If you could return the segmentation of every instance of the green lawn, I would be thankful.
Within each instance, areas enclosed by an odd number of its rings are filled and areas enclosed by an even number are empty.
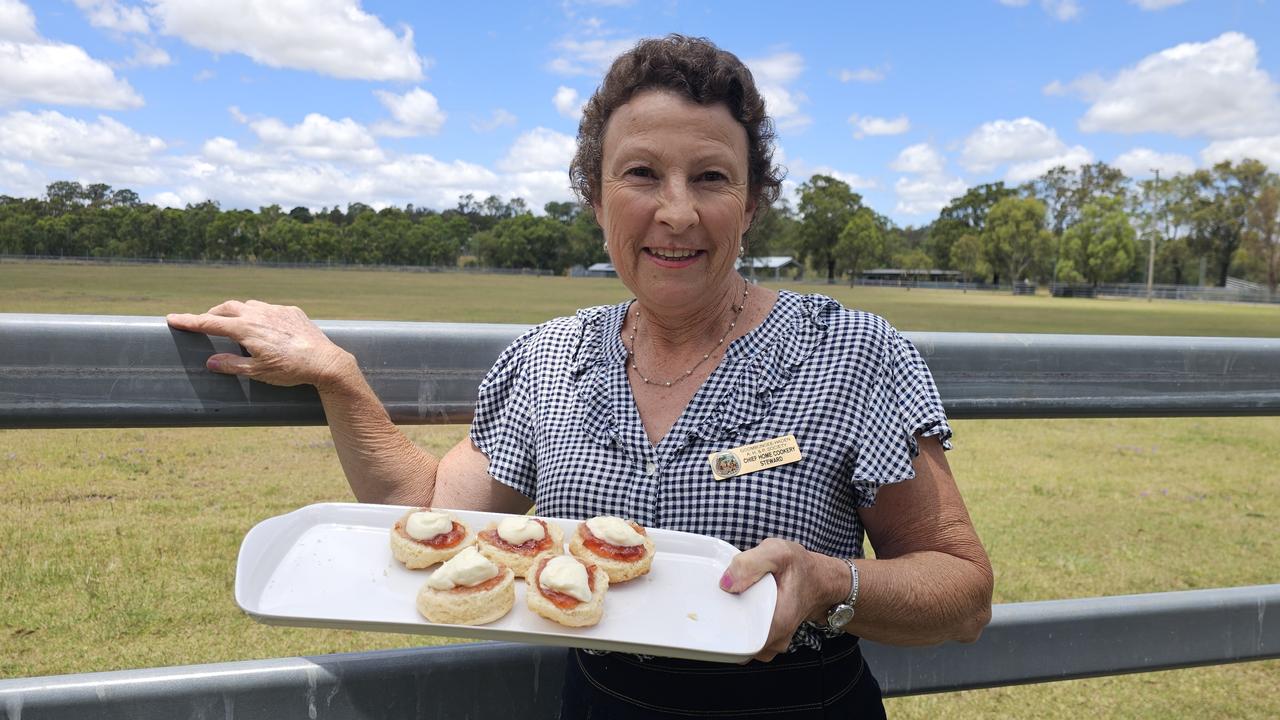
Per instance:
[[[313,317],[430,321],[533,323],[594,304],[617,302],[630,296],[617,280],[576,278],[333,270],[294,270],[131,265],[111,266],[0,262],[0,312],[160,315],[176,311],[201,311],[226,299],[254,299],[302,306]],[[778,287],[829,294],[847,305],[879,313],[903,330],[934,331],[1021,332],[1280,337],[1280,306],[1163,301],[1062,299],[1046,297],[1013,297],[1006,294],[782,283]]]
[[[351,499],[324,428],[236,428],[0,432],[0,678],[405,646],[430,641],[414,636],[268,627],[251,622],[235,607],[231,592],[237,547],[246,530],[261,519],[311,502]],[[950,459],[997,572],[998,602],[1273,583],[1280,542],[1280,418],[1191,418],[1162,420],[961,421]],[[585,305],[619,300],[627,295],[616,281],[442,274],[173,267],[111,267],[0,263],[0,311],[159,315],[172,310],[200,310],[230,296],[296,303],[323,318],[535,322]],[[877,311],[905,330],[1280,336],[1280,307],[1164,302],[1075,300],[807,285],[797,289],[828,292],[847,304]],[[1274,690],[1280,662],[1254,663],[900,699],[888,703],[893,717],[1075,717],[1082,711],[1102,717],[1277,717],[1280,709]],[[408,427],[412,439],[437,452],[458,440],[464,427]]]

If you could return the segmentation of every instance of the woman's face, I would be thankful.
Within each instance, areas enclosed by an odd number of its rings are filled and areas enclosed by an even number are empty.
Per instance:
[[[646,307],[684,313],[721,300],[726,292],[736,292],[740,285],[735,268],[742,236],[748,228],[754,207],[750,204],[748,186],[748,148],[746,132],[723,105],[702,106],[670,92],[646,90],[613,112],[606,126],[603,145],[601,191],[595,209],[619,277]]]

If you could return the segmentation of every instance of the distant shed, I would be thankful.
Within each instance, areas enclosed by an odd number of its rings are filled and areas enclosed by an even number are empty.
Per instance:
[[[961,280],[961,272],[953,270],[924,269],[876,268],[862,271],[861,276],[862,280],[890,283],[894,282],[903,283],[915,281],[948,282],[955,282]]]
[[[761,256],[738,261],[738,271],[748,275],[771,274],[773,279],[780,279],[783,270],[792,271],[795,276],[803,273],[803,267],[790,256]]]

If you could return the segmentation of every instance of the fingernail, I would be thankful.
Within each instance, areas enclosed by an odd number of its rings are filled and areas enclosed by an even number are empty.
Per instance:
[[[728,591],[733,585],[733,579],[730,574],[726,571],[722,576],[719,583],[721,589]]]
[[[207,362],[207,366],[209,370],[216,371],[221,371],[223,364],[221,360],[211,358]]]

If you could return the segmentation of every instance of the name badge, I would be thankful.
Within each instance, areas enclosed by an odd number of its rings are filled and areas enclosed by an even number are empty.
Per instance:
[[[783,436],[736,448],[711,453],[707,459],[716,480],[722,480],[755,472],[764,469],[797,462],[801,459],[801,452],[793,434]]]

